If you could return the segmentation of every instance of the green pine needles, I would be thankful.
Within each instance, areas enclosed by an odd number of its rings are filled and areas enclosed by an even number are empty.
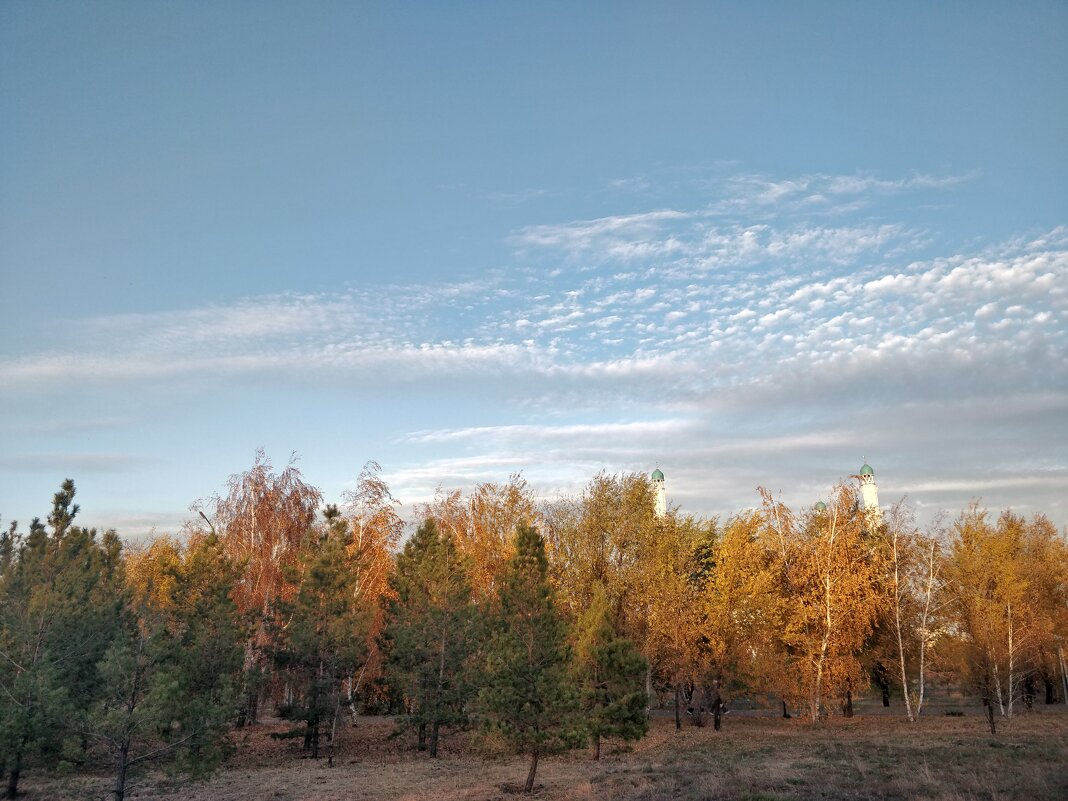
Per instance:
[[[397,719],[402,727],[418,729],[420,750],[426,749],[428,733],[430,757],[437,757],[440,732],[443,727],[460,728],[468,723],[468,705],[477,687],[475,658],[481,626],[478,611],[473,603],[467,563],[458,552],[451,536],[440,533],[433,520],[426,520],[397,557],[396,570],[389,581],[393,596],[387,603],[383,645],[389,655],[386,667],[390,682],[404,698],[406,711]]]
[[[594,759],[600,759],[602,738],[609,737],[627,740],[638,740],[648,732],[647,697],[644,685],[647,662],[631,641],[617,635],[611,624],[610,607],[603,586],[598,584],[595,588],[590,607],[577,623],[574,665],[574,676],[579,688],[583,723],[594,745]]]
[[[528,793],[532,791],[538,762],[541,756],[555,753],[579,745],[586,738],[578,716],[578,692],[569,670],[571,659],[567,625],[556,609],[547,576],[548,569],[544,541],[535,528],[520,525],[517,530],[516,552],[508,568],[499,595],[500,609],[496,629],[487,647],[485,684],[480,695],[480,706],[489,724],[500,732],[513,751],[530,755],[530,766],[524,789]]]

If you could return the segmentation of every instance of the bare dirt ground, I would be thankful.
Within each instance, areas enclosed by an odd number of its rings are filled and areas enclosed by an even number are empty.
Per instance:
[[[585,751],[545,759],[539,764],[535,797],[543,801],[684,799],[690,801],[880,800],[971,801],[976,800],[1063,801],[1068,798],[1068,707],[1040,707],[999,722],[997,736],[990,736],[979,707],[968,707],[962,716],[947,716],[939,709],[915,725],[873,706],[863,705],[854,719],[835,717],[817,724],[743,711],[726,716],[722,731],[686,725],[677,733],[670,715],[656,715],[649,736],[633,746],[615,747],[609,743],[599,763]],[[211,781],[192,783],[155,774],[142,779],[126,797],[140,801],[434,801],[444,799],[517,801],[516,788],[526,777],[527,760],[503,755],[479,734],[462,732],[445,737],[439,759],[417,752],[410,738],[389,738],[394,726],[388,718],[365,718],[339,736],[333,761],[301,759],[297,742],[271,740],[268,734],[278,726],[264,725],[236,732],[237,755]],[[108,798],[108,776],[50,778],[36,771],[26,776],[24,787],[27,801]]]

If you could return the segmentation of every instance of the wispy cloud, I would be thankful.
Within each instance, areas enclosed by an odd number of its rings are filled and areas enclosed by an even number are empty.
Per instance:
[[[613,216],[590,220],[577,221],[556,225],[537,225],[524,228],[513,237],[514,243],[524,248],[550,248],[562,251],[574,258],[593,252],[600,258],[615,258],[622,261],[671,253],[679,246],[674,241],[657,236],[667,223],[688,219],[691,213],[669,209],[662,209],[635,214]]]
[[[138,455],[123,453],[51,451],[53,452],[42,452],[16,453],[0,458],[0,470],[9,471],[40,471],[66,475],[127,472],[144,467],[154,461]]]
[[[487,193],[486,196],[489,200],[507,205],[518,205],[553,194],[548,190],[541,188],[529,188],[527,189],[512,191],[496,191]]]
[[[712,207],[717,213],[746,212],[774,209],[781,213],[822,213],[829,207],[842,212],[856,211],[876,201],[882,196],[950,189],[976,177],[975,173],[960,175],[935,175],[915,173],[899,178],[883,178],[871,173],[857,173],[849,175],[832,175],[816,173],[789,179],[778,179],[759,174],[736,175],[709,185],[709,189],[719,195]]]
[[[593,438],[599,439],[612,438],[645,439],[679,433],[692,427],[692,421],[681,419],[642,421],[622,423],[573,424],[569,425],[524,425],[486,426],[411,432],[402,438],[405,442],[434,443],[486,440],[492,441],[511,440],[568,441],[573,443],[576,439]]]
[[[522,469],[541,490],[557,492],[602,467],[625,469],[671,468],[675,498],[699,509],[731,508],[760,482],[794,487],[798,502],[821,490],[812,478],[815,463],[828,482],[848,474],[862,454],[909,452],[917,464],[944,466],[941,453],[967,460],[958,479],[935,479],[915,469],[912,486],[887,486],[891,492],[911,492],[930,505],[961,495],[965,485],[993,493],[1059,482],[1059,467],[1041,454],[1068,449],[1068,227],[930,255],[930,234],[900,222],[807,217],[792,210],[819,197],[875,202],[884,195],[948,191],[968,177],[915,174],[900,178],[813,175],[781,180],[739,175],[731,182],[733,207],[771,210],[758,221],[725,218],[726,198],[691,208],[667,208],[523,228],[512,236],[518,267],[476,279],[421,285],[355,288],[337,293],[271,295],[167,313],[106,316],[75,322],[62,350],[24,353],[0,363],[0,403],[17,414],[73,385],[106,394],[180,389],[187,395],[221,387],[342,386],[381,395],[401,387],[432,405],[437,397],[500,397],[512,418],[502,424],[416,430],[409,424],[391,433],[403,463],[391,474],[410,499],[431,493],[438,483],[468,484]],[[120,454],[45,453],[25,448],[5,462],[9,469],[123,470],[134,464]],[[981,474],[980,465],[1014,466],[997,476]],[[879,463],[903,475],[909,458]],[[121,425],[122,414],[97,420]]]

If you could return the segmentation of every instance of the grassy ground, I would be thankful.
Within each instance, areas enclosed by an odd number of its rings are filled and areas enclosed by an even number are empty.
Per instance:
[[[940,709],[916,725],[864,706],[852,720],[836,718],[817,724],[743,712],[727,715],[722,732],[687,725],[677,733],[672,718],[657,716],[647,738],[628,748],[607,748],[600,762],[593,762],[585,751],[540,762],[535,797],[542,801],[681,799],[685,801],[783,801],[788,799],[973,801],[978,800],[1061,801],[1068,798],[1068,708],[1043,706],[999,723],[997,736],[990,735],[979,708],[967,708],[963,716],[947,716]],[[434,761],[412,749],[412,741],[388,737],[393,727],[388,719],[366,718],[340,736],[334,761],[301,759],[295,743],[270,740],[268,725],[237,733],[238,754],[215,779],[205,783],[169,782],[158,774],[141,782],[127,797],[154,801],[360,801],[516,800],[515,788],[526,776],[526,760],[494,754],[491,745],[465,732],[443,739],[442,755]],[[105,799],[109,783],[107,777],[47,778],[37,771],[25,777],[25,799]]]

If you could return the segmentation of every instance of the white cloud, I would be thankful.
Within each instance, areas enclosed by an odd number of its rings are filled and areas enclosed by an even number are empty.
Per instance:
[[[142,456],[124,453],[53,451],[9,454],[0,459],[0,470],[17,472],[30,471],[38,471],[65,475],[127,472],[145,467],[152,461]]]
[[[557,441],[562,440],[573,442],[579,439],[603,439],[612,438],[645,439],[679,433],[693,426],[690,421],[679,419],[662,420],[615,423],[558,425],[530,425],[484,426],[411,432],[403,437],[403,441],[423,443],[452,442],[478,440],[494,441],[511,440]]]
[[[1068,446],[1068,227],[920,259],[927,235],[900,223],[860,219],[831,224],[796,213],[790,205],[808,199],[816,206],[895,193],[943,191],[966,178],[916,175],[899,178],[811,175],[780,182],[745,176],[730,184],[734,196],[705,208],[665,209],[521,229],[514,238],[525,270],[436,285],[368,287],[335,293],[275,295],[164,313],[109,316],[74,322],[60,348],[0,360],[0,405],[25,433],[41,398],[58,403],[70,385],[112,394],[181,391],[188,396],[225,387],[257,386],[268,398],[276,386],[353,386],[381,395],[401,385],[427,405],[444,393],[480,400],[492,392],[513,417],[504,424],[393,432],[406,461],[391,476],[416,497],[441,483],[499,480],[515,469],[529,473],[545,491],[559,491],[601,469],[646,469],[657,461],[675,478],[674,492],[693,509],[728,509],[748,501],[757,482],[792,488],[798,501],[847,472],[862,454],[878,447],[890,475],[929,504],[978,492],[1036,498],[1061,474],[1034,454]],[[47,453],[21,447],[8,466],[126,470],[134,463],[110,452]],[[912,465],[937,464],[942,453],[967,454],[962,477],[940,482]],[[758,206],[767,213],[756,220],[731,219],[723,210]],[[1011,463],[1015,471],[984,475],[979,467]],[[97,413],[102,430],[128,417]],[[562,270],[572,259],[584,270]]]

